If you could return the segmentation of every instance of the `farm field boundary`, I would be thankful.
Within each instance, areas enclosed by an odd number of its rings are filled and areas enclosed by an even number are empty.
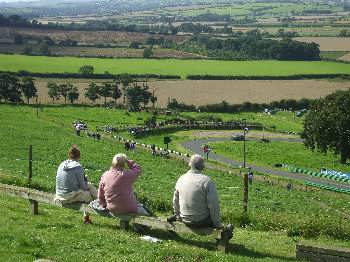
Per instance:
[[[111,79],[120,77],[120,76],[124,74],[118,74],[114,75],[109,73],[101,74],[96,74],[86,75],[75,73],[38,73],[26,71],[13,72],[9,71],[0,71],[0,73],[14,74],[20,77],[24,77],[28,76],[40,78],[51,78],[70,79],[68,78],[77,79]],[[181,79],[181,76],[175,75],[171,75],[149,74],[130,74],[128,75],[132,78],[136,78],[157,79],[165,79],[170,80]]]
[[[172,75],[179,75],[183,78],[189,75],[216,75],[225,76],[229,75],[242,76],[276,76],[311,75],[350,74],[350,65],[342,63],[326,61],[277,61],[273,60],[255,61],[230,61],[208,60],[188,60],[166,59],[159,60],[153,59],[110,59],[88,58],[60,57],[32,56],[18,55],[0,55],[0,71],[8,71],[12,72],[25,71],[29,71],[35,73],[77,73],[80,67],[84,65],[94,65],[95,73],[100,74],[108,73],[113,75],[125,73],[132,74],[149,74]]]

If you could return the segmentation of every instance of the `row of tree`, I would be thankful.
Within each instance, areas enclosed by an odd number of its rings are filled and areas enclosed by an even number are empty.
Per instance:
[[[239,37],[227,39],[214,38],[209,36],[197,35],[186,41],[179,47],[185,51],[196,52],[206,52],[206,54],[212,57],[216,57],[222,59],[267,59],[290,60],[320,60],[320,52],[319,45],[315,43],[306,43],[293,40],[289,38],[285,38],[281,40],[276,40],[264,38],[263,37],[259,30],[253,30],[244,34]]]
[[[21,79],[13,75],[9,74],[0,74],[0,101],[9,102],[22,102],[22,96],[26,99],[28,103],[31,98],[37,97],[37,89],[34,83],[34,80],[30,77],[25,77]]]
[[[114,81],[98,84],[94,82],[90,83],[89,87],[85,89],[85,97],[94,103],[100,98],[104,98],[104,104],[107,105],[107,99],[111,97],[116,105],[118,99],[123,97],[123,105],[131,111],[140,111],[142,104],[144,108],[151,102],[154,109],[157,98],[154,93],[149,91],[149,86],[145,82],[141,84],[128,75],[124,75]],[[6,102],[19,103],[23,102],[24,97],[29,105],[30,99],[38,98],[38,91],[33,78],[29,77],[25,77],[21,79],[12,74],[0,74],[0,102]],[[47,85],[48,96],[51,98],[53,103],[63,97],[65,103],[69,102],[72,104],[79,99],[80,93],[77,87],[68,82],[59,84],[51,81]]]
[[[249,112],[261,112],[265,109],[274,109],[295,110],[308,109],[310,105],[312,100],[303,98],[299,100],[291,99],[283,99],[279,101],[274,101],[270,103],[257,103],[245,102],[241,104],[230,104],[224,100],[223,102],[214,104],[204,105],[197,107],[193,105],[189,105],[179,102],[175,99],[169,100],[167,107],[169,109],[183,111],[195,111],[217,113],[226,113]]]
[[[140,111],[142,104],[144,108],[151,102],[154,108],[157,98],[153,93],[149,91],[149,86],[145,83],[140,84],[136,81],[128,77],[120,79],[110,82],[104,82],[100,84],[93,82],[92,81],[85,90],[85,97],[95,104],[97,99],[103,98],[105,107],[107,104],[107,99],[110,98],[114,100],[114,104],[116,105],[119,98],[123,97],[123,105],[127,107],[131,111]],[[53,103],[63,97],[66,103],[67,99],[73,104],[79,97],[78,89],[69,83],[63,84],[59,84],[52,82],[47,83],[48,92],[48,96],[52,99]]]

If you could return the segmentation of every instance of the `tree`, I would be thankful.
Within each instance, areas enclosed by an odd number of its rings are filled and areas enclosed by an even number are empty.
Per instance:
[[[99,97],[99,87],[95,84],[97,83],[92,82],[88,85],[90,86],[84,90],[86,90],[85,94],[85,98],[86,97],[94,103],[95,103],[95,102]]]
[[[33,51],[33,48],[31,46],[27,45],[26,45],[23,50],[23,54],[27,55],[31,55]]]
[[[157,102],[157,98],[154,93],[153,91],[151,98],[150,99],[150,100],[152,104],[153,109],[155,109],[155,103]]]
[[[52,82],[48,82],[47,86],[48,90],[48,95],[52,100],[54,104],[54,101],[59,99],[61,95],[60,94],[60,89],[58,85],[56,83]]]
[[[142,89],[142,102],[144,105],[144,109],[150,101],[153,94],[147,90],[149,90],[149,87],[147,83],[144,83]]]
[[[99,87],[99,95],[102,97],[104,97],[104,104],[106,107],[107,101],[107,97],[111,97],[112,95],[112,84],[108,82],[106,82],[102,84],[103,85]]]
[[[145,105],[149,102],[150,98],[153,95],[148,91],[148,87],[141,87],[136,84],[132,87],[129,87],[126,92],[126,94],[128,102],[129,110],[132,111],[140,111],[140,104],[142,103]]]
[[[50,55],[50,52],[48,44],[46,42],[42,42],[39,46],[39,53],[42,55]]]
[[[325,153],[332,150],[335,154],[340,154],[340,163],[345,164],[350,157],[350,90],[345,91],[338,91],[324,98],[317,100],[312,103],[310,111],[307,115],[304,124],[304,131],[302,136],[305,140],[305,145],[312,150],[318,149],[320,151]]]
[[[23,94],[27,100],[28,105],[29,104],[29,100],[34,97],[37,96],[37,89],[34,83],[33,78],[29,77],[26,77],[22,79],[22,83],[21,87]]]
[[[65,104],[67,101],[68,93],[72,86],[70,83],[65,83],[67,84],[60,84],[59,87],[59,94],[64,98]]]
[[[153,55],[153,51],[152,48],[145,48],[143,52],[143,57],[145,58],[149,58]]]
[[[119,99],[122,95],[122,93],[119,87],[119,83],[117,82],[115,82],[112,86],[112,93],[111,97],[115,100],[115,104],[117,103],[117,99]]]
[[[131,77],[130,75],[126,74],[122,74],[119,78],[119,79],[122,84],[123,101],[124,106],[126,103],[126,93],[129,86],[133,81],[134,83],[134,81]]]
[[[83,75],[93,75],[94,71],[94,67],[90,65],[85,65],[79,68],[79,73]]]
[[[68,98],[71,104],[75,103],[73,102],[76,101],[79,97],[79,95],[78,88],[72,85],[71,86],[68,92]]]
[[[129,48],[138,49],[140,47],[140,43],[135,41],[131,42],[131,44],[129,46]]]
[[[19,80],[16,76],[8,74],[0,74],[0,100],[4,100],[6,102],[21,102],[21,86]]]
[[[349,31],[345,29],[344,29],[340,31],[338,35],[340,37],[349,37],[350,35],[350,31]]]
[[[23,44],[24,40],[23,41],[23,36],[19,34],[16,34],[14,37],[14,44],[19,45]]]

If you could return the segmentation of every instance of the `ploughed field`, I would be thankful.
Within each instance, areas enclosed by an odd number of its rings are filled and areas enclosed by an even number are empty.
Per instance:
[[[319,44],[321,52],[322,51],[350,51],[350,38],[342,37],[295,37],[297,38],[293,38],[293,39],[298,41],[311,43],[312,42]]]
[[[13,39],[14,35],[19,34],[28,36],[33,37],[43,37],[48,36],[55,41],[61,41],[69,39],[85,44],[89,45],[96,44],[108,44],[106,43],[115,44],[137,42],[142,42],[151,37],[157,38],[162,37],[166,39],[170,39],[174,41],[179,42],[183,41],[186,38],[182,36],[160,36],[152,34],[135,32],[127,32],[105,31],[69,31],[49,29],[34,29],[22,28],[0,27],[0,39]]]
[[[162,60],[148,59],[110,59],[88,58],[60,57],[33,56],[17,55],[0,55],[0,70],[16,72],[22,70],[31,72],[48,73],[62,73],[66,72],[73,73],[77,73],[80,67],[84,65],[92,65],[95,69],[95,73],[104,73],[107,71],[113,74],[127,73],[134,74],[145,74],[178,75],[185,77],[188,75],[218,75],[263,76],[287,76],[299,74],[350,74],[350,65],[336,62],[316,61],[311,62],[299,61],[273,61],[269,60],[263,61],[229,61],[207,60],[186,60],[166,59]]]
[[[188,104],[192,104],[197,106],[222,102],[224,100],[230,103],[239,104],[247,101],[259,103],[266,103],[283,99],[319,98],[327,95],[335,91],[340,89],[344,90],[350,88],[350,81],[309,80],[212,80],[208,81],[202,80],[189,80],[167,81],[149,81],[150,90],[154,90],[157,97],[157,106],[164,107],[168,104],[168,98],[174,98],[181,102]],[[47,85],[48,81],[60,83],[70,82],[77,86],[80,92],[78,103],[92,103],[84,96],[85,90],[92,81],[99,83],[112,80],[69,79],[55,79],[37,78],[36,81],[40,101],[44,103],[52,103],[51,99],[47,96]],[[98,99],[96,103],[103,103],[103,99]],[[54,103],[64,103],[62,99]],[[117,102],[122,103],[122,98]]]
[[[86,57],[98,57],[121,58],[142,58],[144,50],[143,48],[134,49],[130,48],[105,48],[80,46],[74,47],[50,46],[50,55],[55,56],[63,56]],[[157,58],[205,58],[205,56],[195,54],[171,49],[154,48],[152,57]],[[0,44],[0,53],[9,54],[22,54],[25,49],[28,46],[26,45]],[[33,55],[40,54],[39,47],[38,45],[30,45],[33,49],[32,53]]]

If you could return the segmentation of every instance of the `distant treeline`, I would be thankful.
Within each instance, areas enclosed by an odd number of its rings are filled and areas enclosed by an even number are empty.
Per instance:
[[[350,74],[301,74],[299,75],[277,76],[261,76],[227,75],[189,75],[185,78],[191,80],[290,80],[313,79],[350,79]],[[38,73],[21,70],[17,72],[0,71],[0,73],[5,73],[19,76],[20,77],[25,77],[27,76],[45,78],[59,78],[66,79],[64,78],[87,79],[108,79],[117,78],[125,74],[112,74],[107,72],[102,74],[98,74],[94,73],[93,74],[71,73]],[[174,80],[181,79],[181,76],[177,75],[148,74],[127,74],[131,77],[137,79],[163,79]]]
[[[220,102],[222,103],[212,104],[197,107],[193,105],[188,105],[183,103],[179,103],[176,99],[172,99],[167,105],[168,109],[183,111],[195,111],[217,113],[227,113],[250,112],[261,112],[266,109],[296,110],[308,109],[310,105],[313,100],[307,99],[296,100],[292,99],[283,99],[279,101],[275,101],[270,103],[257,103],[245,102],[241,104],[230,104],[225,101]]]
[[[0,73],[16,75],[20,77],[25,77],[27,76],[45,78],[68,78],[83,79],[81,78],[88,79],[111,79],[118,78],[126,74],[112,74],[108,73],[100,74],[92,74],[70,73],[36,73],[25,71],[12,72],[0,71]],[[128,74],[131,78],[140,79],[181,79],[181,76],[175,75],[171,75],[149,74]]]
[[[280,41],[276,40],[263,38],[259,30],[252,30],[238,37],[229,39],[222,39],[199,35],[194,36],[183,44],[184,49],[188,48],[194,50],[199,49],[206,50],[210,57],[217,57],[221,59],[233,60],[262,59],[293,60],[320,60],[320,52],[319,45],[315,43],[306,43],[293,40],[289,38],[285,38]]]
[[[19,27],[31,28],[48,29],[62,30],[93,31],[114,31],[137,32],[154,34],[175,35],[180,31],[190,33],[210,33],[215,32],[222,33],[222,29],[215,30],[209,26],[200,24],[186,23],[179,26],[165,25],[147,25],[125,24],[120,23],[119,21],[114,19],[106,20],[96,20],[88,21],[84,23],[55,23],[49,22],[48,24],[44,24],[40,23],[36,20],[29,21],[21,16],[15,15],[7,16],[0,15],[0,26]]]

